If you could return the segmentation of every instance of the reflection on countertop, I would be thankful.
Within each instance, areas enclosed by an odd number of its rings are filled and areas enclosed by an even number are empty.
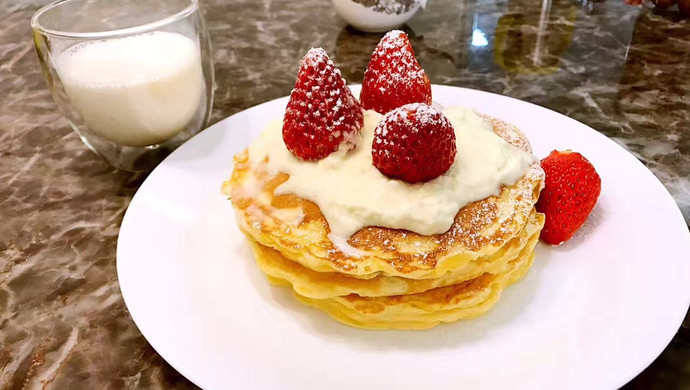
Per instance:
[[[0,388],[194,388],[148,346],[129,316],[120,295],[115,269],[115,251],[120,219],[144,176],[117,172],[83,146],[53,105],[32,47],[29,18],[45,0],[18,0],[0,9],[0,140],[0,182],[0,268]],[[690,21],[625,4],[621,1],[433,0],[405,26],[421,63],[434,83],[473,88],[511,96],[558,111],[590,126],[627,148],[658,176],[680,206],[686,221],[690,221],[690,76]],[[323,46],[351,84],[361,82],[368,57],[381,36],[357,32],[338,19],[329,1],[249,0],[207,0],[203,2],[215,50],[217,88],[213,122],[255,105],[290,93],[300,57],[312,46]],[[690,324],[688,319],[666,351],[625,389],[690,389]]]

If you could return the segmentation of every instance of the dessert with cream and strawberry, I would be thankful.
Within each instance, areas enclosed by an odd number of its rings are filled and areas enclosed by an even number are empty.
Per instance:
[[[292,287],[298,300],[324,311],[345,324],[374,329],[421,329],[483,314],[495,303],[506,286],[527,274],[545,217],[534,208],[544,184],[544,173],[525,136],[514,126],[464,107],[450,107],[440,111],[432,107],[432,90],[428,77],[418,63],[405,33],[391,30],[378,44],[367,69],[359,98],[355,97],[324,49],[311,49],[303,59],[285,113],[265,129],[256,141],[236,156],[232,178],[223,184],[223,193],[229,196],[236,211],[238,225],[251,244],[257,263],[271,281]]]

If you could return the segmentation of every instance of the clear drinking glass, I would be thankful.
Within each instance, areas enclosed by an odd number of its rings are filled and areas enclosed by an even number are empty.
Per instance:
[[[61,0],[41,8],[31,19],[36,51],[55,102],[85,144],[117,168],[132,171],[149,171],[171,151],[202,129],[207,122],[212,108],[214,77],[210,40],[196,0]]]

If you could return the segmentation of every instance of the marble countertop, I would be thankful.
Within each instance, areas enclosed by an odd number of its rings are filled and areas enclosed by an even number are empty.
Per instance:
[[[121,296],[115,270],[115,249],[122,216],[145,175],[115,171],[83,145],[58,112],[44,82],[32,44],[29,18],[46,1],[18,0],[0,7],[0,246],[0,389],[84,389],[191,388],[195,387],[168,365],[147,343],[130,318]],[[455,85],[503,94],[544,106],[585,123],[627,148],[658,176],[679,205],[687,222],[690,217],[690,21],[613,1],[580,4],[572,0],[553,0],[548,8],[529,0],[430,0],[426,10],[416,15],[406,26],[418,58],[434,83]],[[290,93],[300,58],[312,46],[324,46],[350,83],[361,82],[368,58],[380,35],[369,35],[350,30],[335,14],[329,0],[203,0],[215,52],[217,90],[212,122],[252,106]],[[690,381],[690,321],[688,317],[672,342],[658,359],[625,389],[689,389]]]

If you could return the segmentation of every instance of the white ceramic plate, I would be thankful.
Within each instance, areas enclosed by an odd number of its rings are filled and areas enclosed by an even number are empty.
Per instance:
[[[466,105],[518,125],[530,138],[536,155],[542,158],[553,149],[573,149],[586,155],[602,177],[602,195],[587,223],[573,239],[561,247],[538,246],[535,263],[525,279],[507,289],[495,307],[485,316],[424,331],[364,331],[342,325],[325,314],[296,303],[288,289],[271,286],[255,265],[248,246],[236,226],[231,204],[220,193],[221,183],[230,176],[233,155],[245,147],[270,120],[281,116],[287,101],[286,97],[251,108],[218,123],[187,142],[156,168],[137,192],[122,222],[117,251],[118,276],[125,301],[137,326],[154,348],[177,370],[204,389],[427,389],[615,389],[632,379],[659,355],[680,326],[690,301],[690,234],[675,202],[655,176],[623,148],[587,126],[547,109],[511,98],[467,89],[433,86],[434,100],[446,105]]]

